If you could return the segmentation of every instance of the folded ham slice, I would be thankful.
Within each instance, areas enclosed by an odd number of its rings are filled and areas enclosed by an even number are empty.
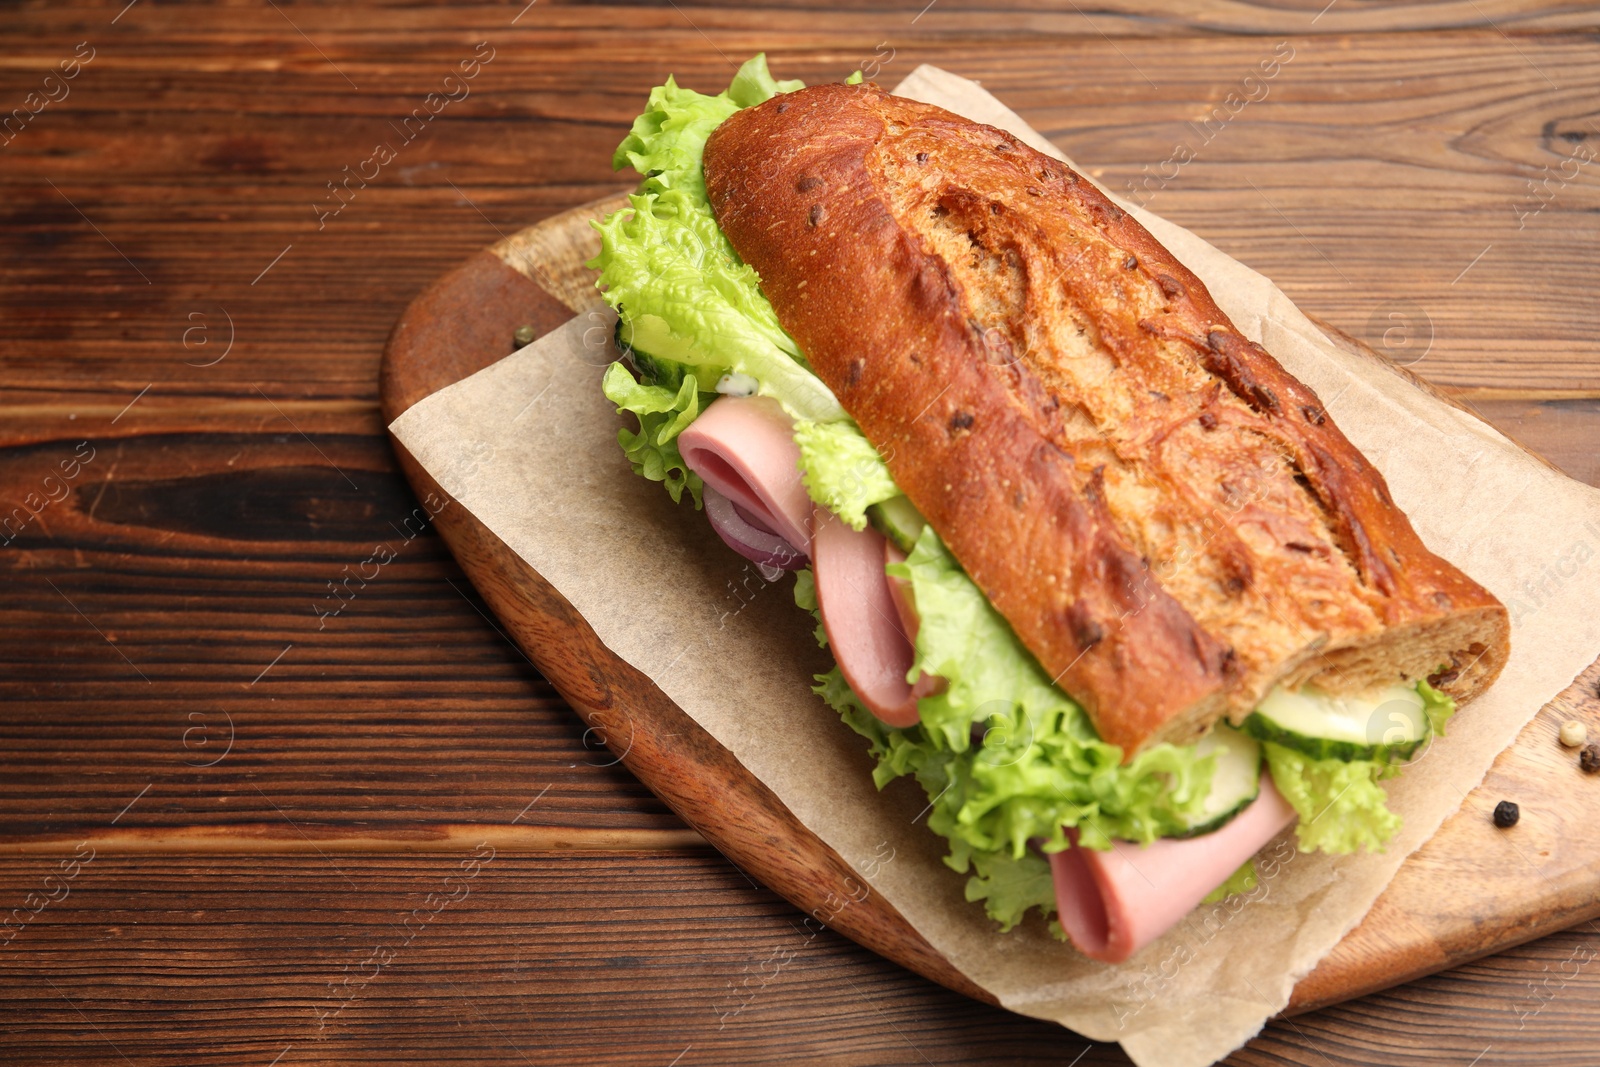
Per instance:
[[[1268,773],[1263,772],[1259,797],[1225,826],[1207,835],[1188,839],[1160,839],[1145,847],[1119,841],[1107,852],[1074,847],[1049,855],[1061,924],[1076,947],[1091,959],[1118,964],[1166,932],[1293,820],[1296,814],[1275,788]]]
[[[906,680],[913,664],[913,652],[884,568],[886,560],[886,538],[870,526],[858,532],[824,509],[818,508],[813,517],[813,562],[818,603],[829,642],[844,678],[870,711],[888,725],[901,727],[915,724],[919,719],[916,703],[921,694]]]
[[[759,525],[770,530],[808,557],[812,555],[810,526],[812,506],[799,469],[800,451],[793,438],[793,423],[777,401],[763,397],[723,397],[712,402],[676,440],[685,464],[715,491],[725,497]]]
[[[875,529],[854,530],[824,509],[814,509],[803,483],[791,420],[776,401],[766,398],[723,397],[713,402],[677,439],[684,461],[713,492],[729,499],[744,521],[773,533],[811,558],[824,627],[842,673],[868,709],[891,726],[908,726],[918,722],[916,700],[934,690],[937,680],[922,677],[914,687],[906,681],[914,657],[903,612],[915,620],[902,596],[897,596],[884,572],[885,563],[904,558]]]

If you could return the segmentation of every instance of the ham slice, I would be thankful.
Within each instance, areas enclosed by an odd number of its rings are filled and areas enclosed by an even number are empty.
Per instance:
[[[1073,848],[1049,855],[1061,924],[1075,946],[1091,959],[1118,964],[1166,932],[1293,820],[1296,814],[1275,788],[1268,773],[1263,772],[1259,797],[1225,826],[1207,835],[1188,839],[1160,839],[1145,847],[1119,841],[1108,851],[1089,850],[1073,844]]]
[[[812,505],[801,478],[799,449],[793,439],[793,423],[777,401],[766,397],[722,397],[712,402],[678,437],[678,448],[687,466],[715,491],[730,500],[748,522],[773,532],[808,557],[813,555],[810,530]]]
[[[914,614],[902,597],[896,597],[883,570],[886,562],[903,558],[876,530],[855,531],[824,509],[814,509],[803,484],[792,421],[774,399],[723,397],[713,402],[677,439],[685,463],[715,492],[729,500],[743,521],[782,538],[812,560],[824,627],[843,675],[870,711],[892,726],[908,726],[918,722],[916,700],[932,691],[939,680],[922,677],[914,687],[906,681],[914,657],[902,612],[912,620],[910,632],[914,634]]]
[[[902,578],[888,578],[889,591],[904,634],[909,642],[914,645],[920,626],[920,619],[916,611],[912,598],[910,581]],[[884,537],[884,566],[903,562],[908,557],[893,543]]]
[[[869,710],[888,725],[899,727],[914,725],[919,719],[916,703],[920,695],[907,680],[913,661],[913,647],[903,627],[884,567],[886,558],[886,538],[870,526],[858,532],[826,510],[818,508],[813,517],[813,560],[817,599],[827,637],[844,678]]]
[[[920,619],[913,600],[911,583],[908,579],[886,576],[890,594],[907,641],[914,646],[920,627]],[[944,678],[920,672],[917,682],[912,685],[912,696],[917,699],[943,692],[947,686]],[[903,562],[907,557],[894,543],[884,538],[885,565]]]

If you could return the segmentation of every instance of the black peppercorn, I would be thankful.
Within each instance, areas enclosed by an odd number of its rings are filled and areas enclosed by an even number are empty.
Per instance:
[[[1498,828],[1510,828],[1518,822],[1520,815],[1520,810],[1516,803],[1503,800],[1496,805],[1493,814],[1493,821]]]
[[[1600,771],[1600,745],[1590,743],[1581,750],[1579,761],[1582,770],[1592,774]]]

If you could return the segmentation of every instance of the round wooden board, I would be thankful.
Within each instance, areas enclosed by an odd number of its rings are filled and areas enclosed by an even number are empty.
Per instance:
[[[1299,1013],[1461,964],[1600,915],[1600,839],[1591,830],[1600,820],[1600,776],[1581,776],[1572,753],[1555,742],[1556,726],[1567,717],[1596,717],[1600,660],[1534,718],[1440,831],[1406,861],[1368,915],[1296,988],[1286,1014]],[[464,508],[446,508],[435,522],[458,562],[519,646],[626,767],[732,861],[809,914],[831,915],[835,929],[876,952],[956,991],[993,1004],[993,998],[951,967],[896,910],[876,896],[839,911],[853,869],[790,814],[772,793],[641,673],[609,651],[567,601]],[[510,354],[516,327],[527,325],[541,336],[578,314],[603,306],[584,263],[599,247],[588,221],[624,204],[621,194],[559,214],[499,242],[444,275],[412,302],[389,337],[380,390],[388,423],[414,403]],[[446,494],[396,440],[399,460],[419,498]],[[1518,800],[1524,815],[1514,837],[1494,830],[1488,814],[1499,799]],[[1381,363],[1382,358],[1347,336],[1324,326],[1337,343]]]

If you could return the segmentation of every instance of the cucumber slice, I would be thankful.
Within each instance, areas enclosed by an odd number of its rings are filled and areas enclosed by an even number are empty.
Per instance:
[[[1336,696],[1310,686],[1292,692],[1276,686],[1243,723],[1243,729],[1253,737],[1293,748],[1315,759],[1362,760],[1398,762],[1410,759],[1431,738],[1431,727],[1421,695],[1415,687],[1397,684],[1362,696]]]
[[[618,320],[614,332],[615,346],[631,360],[643,384],[661,386],[675,390],[680,388],[686,375],[694,375],[698,389],[703,392],[711,391],[722,371],[689,365],[674,356],[683,346],[669,335],[660,319],[653,316],[642,316],[631,321]]]
[[[635,332],[631,324],[619,318],[615,330],[615,344],[631,361],[643,384],[662,386],[673,389],[680,388],[683,378],[684,366],[674,361],[657,358],[637,346]]]
[[[927,522],[905,496],[901,495],[871,506],[867,510],[869,521],[902,551],[909,553]]]
[[[1196,744],[1201,756],[1215,752],[1217,757],[1210,790],[1202,809],[1178,832],[1167,835],[1176,838],[1189,838],[1211,833],[1230,821],[1256,799],[1259,794],[1262,754],[1259,742],[1235,729],[1220,723]]]

